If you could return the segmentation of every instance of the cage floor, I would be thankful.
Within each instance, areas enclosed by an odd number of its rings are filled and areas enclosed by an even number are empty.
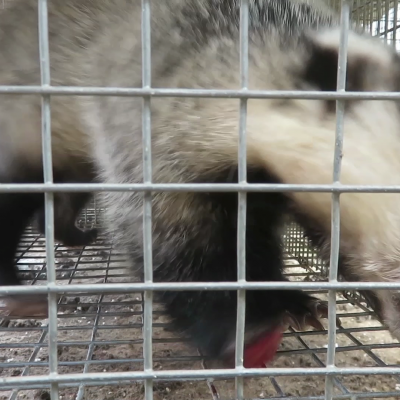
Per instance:
[[[130,295],[116,295],[64,296],[58,303],[58,347],[59,373],[110,372],[142,370],[142,295],[134,293]],[[337,331],[336,366],[395,366],[400,359],[400,348],[360,299],[356,297],[344,297],[338,294],[337,303],[337,314],[341,321]],[[0,377],[37,375],[48,374],[47,320],[28,320],[2,319],[0,323]],[[96,243],[81,249],[69,249],[56,245],[57,280],[61,283],[81,283],[120,282],[129,281],[124,266],[125,254],[117,253],[108,239],[100,235]],[[183,338],[176,337],[168,330],[168,322],[162,313],[161,306],[155,303],[153,319],[153,356],[155,369],[202,369],[202,361],[196,350],[188,346]],[[309,376],[244,379],[245,399],[324,399],[324,376]],[[278,355],[273,363],[272,367],[325,367],[327,345],[327,332],[307,331],[303,332],[287,331]],[[170,382],[154,381],[154,400],[235,399],[235,380],[219,380],[212,382],[183,380]],[[365,398],[400,398],[400,376],[347,376],[334,378],[336,398],[360,399]],[[129,382],[96,387],[91,384],[60,386],[60,398],[64,400],[88,400],[139,399],[144,398],[144,387],[142,382]],[[45,239],[31,228],[26,233],[21,244],[18,265],[27,284],[41,285],[45,283],[46,275],[45,252]],[[0,400],[30,399],[50,400],[49,387],[34,385],[29,388],[9,390],[0,389]],[[302,262],[304,258],[287,253],[287,275],[294,280],[316,279],[315,272]],[[294,249],[301,244],[292,231],[289,249]],[[317,293],[322,298],[326,298],[324,293]]]

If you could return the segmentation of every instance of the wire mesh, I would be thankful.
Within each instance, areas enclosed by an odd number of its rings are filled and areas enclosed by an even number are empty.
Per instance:
[[[400,27],[398,19],[398,12],[399,0],[355,0],[351,2],[352,8],[352,19],[357,25],[364,28],[368,32],[375,36],[379,36],[388,43],[391,44],[400,50],[400,45],[398,31]],[[325,0],[326,3],[335,10],[340,10],[341,6],[341,0]]]
[[[57,371],[61,375],[100,372],[154,371],[154,375],[164,370],[202,369],[204,360],[193,348],[186,346],[187,338],[173,336],[159,303],[152,304],[151,290],[143,292],[124,294],[100,294],[86,293],[61,296],[57,301],[57,319],[39,321],[4,318],[0,323],[0,377],[37,376],[50,374]],[[280,376],[272,373],[265,377],[214,380],[177,378],[172,380],[130,379],[107,378],[107,382],[85,381],[55,384],[30,382],[23,387],[14,388],[0,385],[0,399],[111,399],[121,398],[190,399],[228,398],[311,399],[327,399],[324,374]],[[376,318],[366,300],[358,292],[350,291],[336,294],[336,314],[340,322],[332,337],[336,343],[333,358],[337,367],[396,367],[400,356],[399,346]],[[54,246],[55,276],[58,285],[120,283],[130,282],[133,278],[125,270],[127,255],[114,250],[112,237],[101,234],[94,244],[83,248],[69,249],[58,244]],[[277,358],[271,366],[277,368],[321,368],[327,366],[328,331],[295,332],[291,329],[286,334]],[[303,237],[301,229],[293,223],[288,225],[284,236],[286,275],[291,280],[299,282],[329,281],[329,268],[318,257],[315,251]],[[339,399],[400,398],[400,377],[393,373],[389,375],[336,375],[330,377],[330,397]],[[356,24],[398,47],[398,1],[368,1],[356,0],[352,2],[352,16]],[[46,247],[45,239],[31,226],[24,235],[18,254],[18,267],[26,285],[45,286],[48,278]],[[103,210],[92,205],[80,218],[81,227],[95,225],[103,228]],[[150,131],[149,115],[144,114],[144,131]],[[144,74],[144,89],[151,87],[150,77]],[[340,11],[341,0],[334,0],[329,4]],[[328,299],[327,290],[314,293],[322,299]],[[148,2],[144,1],[143,15],[148,18]],[[144,182],[151,185],[151,168]],[[51,90],[43,87],[42,94],[49,94]],[[245,98],[241,108],[245,116]],[[13,0],[3,0],[4,7]],[[143,45],[145,58],[150,56]],[[149,96],[144,102],[145,106],[150,104]],[[145,314],[144,297],[148,300]],[[148,222],[152,215],[144,213]],[[238,264],[238,276],[243,275]],[[246,77],[241,81],[246,87]],[[145,33],[143,40],[149,40]],[[52,347],[58,351],[51,352]]]
[[[141,293],[121,294],[84,294],[63,296],[58,301],[58,334],[57,338],[58,370],[60,374],[102,372],[143,371],[143,299]],[[400,349],[388,332],[377,320],[363,298],[344,293],[337,296],[337,315],[341,322],[336,332],[336,365],[341,366],[396,366],[400,353]],[[127,256],[113,248],[112,237],[101,234],[95,243],[87,247],[71,249],[55,244],[56,275],[58,284],[80,284],[121,283],[131,281],[131,277],[126,268]],[[49,373],[48,332],[48,320],[19,320],[6,318],[0,322],[0,377],[45,375]],[[191,347],[187,345],[188,338],[175,336],[169,329],[168,320],[163,313],[162,304],[155,302],[153,314],[153,367],[155,371],[186,369],[201,369],[203,358]],[[273,399],[324,399],[324,376],[244,378],[244,399]],[[289,330],[272,367],[320,368],[326,365],[327,331],[297,332]],[[328,271],[314,250],[304,238],[301,230],[296,224],[290,223],[284,236],[286,275],[292,281],[328,281]],[[162,399],[211,399],[213,390],[215,398],[235,399],[235,379],[218,379],[210,383],[205,380],[176,379],[172,381],[158,380],[154,382],[154,397]],[[369,398],[399,398],[400,376],[358,376],[334,377],[334,398],[358,399]],[[24,235],[18,254],[18,264],[21,276],[27,285],[45,285],[47,273],[45,239],[31,226]],[[89,383],[60,385],[60,399],[93,399],[144,398],[144,383],[140,381],[116,381],[102,385]],[[0,399],[50,399],[50,385],[32,384],[20,389],[0,389]],[[103,226],[103,209],[88,208],[78,221],[81,227]],[[313,292],[322,299],[327,299],[327,291]]]

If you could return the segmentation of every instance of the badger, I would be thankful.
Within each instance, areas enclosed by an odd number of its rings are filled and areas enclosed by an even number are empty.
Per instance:
[[[76,221],[83,208],[86,206],[92,196],[90,193],[59,193],[55,193],[54,212],[55,238],[57,242],[69,247],[86,246],[96,240],[98,233],[98,229],[88,229],[83,231],[76,226]],[[43,204],[34,215],[32,222],[34,226],[40,234],[45,235],[45,209]],[[81,174],[88,177],[88,183],[92,182],[95,176],[94,171],[90,171],[87,166],[84,158],[80,161],[85,166],[82,170],[82,174],[78,172],[74,174],[79,178]],[[0,15],[6,7],[3,3],[3,7],[0,7]],[[1,85],[10,83],[6,80],[0,83]],[[5,136],[4,138],[8,141],[10,139]],[[7,151],[8,146],[4,147]],[[0,27],[0,35],[2,31]]]
[[[43,183],[42,157],[40,127],[41,122],[40,109],[40,97],[18,96],[14,99],[2,94],[0,100],[1,107],[0,116],[2,127],[0,131],[0,183]],[[61,101],[65,107],[61,115],[57,117],[57,105],[52,116],[53,174],[55,183],[90,183],[95,181],[96,174],[93,161],[89,156],[86,136],[80,131],[79,122],[74,120],[76,116],[72,101],[64,97]],[[45,234],[45,218],[44,195],[39,193],[7,194],[1,193],[0,198],[0,218],[5,228],[0,234],[1,243],[0,248],[0,285],[17,285],[21,283],[16,273],[15,264],[15,254],[23,232],[31,221],[41,234]],[[1,10],[0,17],[3,22],[0,27],[0,51],[3,57],[1,62],[0,85],[25,85],[40,84],[40,71],[38,62],[39,52],[37,45],[38,38],[30,35],[36,30],[16,28],[17,20],[8,20],[9,11],[13,12],[14,6],[23,7],[27,6],[25,18],[32,19],[32,4],[24,1],[15,1],[12,7]],[[54,239],[63,245],[71,247],[88,245],[97,238],[97,229],[80,230],[76,225],[76,219],[91,197],[92,193],[59,193],[54,194]],[[22,296],[18,299],[10,298],[9,305],[11,311],[16,307],[28,315],[36,315],[36,296]],[[8,46],[11,42],[18,45],[18,50]],[[23,37],[17,40],[15,36],[19,30]],[[46,298],[39,295],[40,303],[44,304]],[[25,46],[29,49],[29,54],[23,54]],[[17,43],[23,43],[22,47]]]
[[[78,247],[89,245],[97,239],[98,231],[96,228],[84,230],[79,229],[76,225],[76,221],[83,208],[85,207],[91,197],[91,193],[58,193],[55,194],[54,209],[54,235],[56,241],[68,247]],[[34,227],[38,230],[40,234],[45,235],[45,209],[43,204],[34,215],[32,222]],[[90,181],[85,183],[91,182],[94,177],[94,172],[90,172]],[[87,167],[84,163],[83,175],[87,174],[86,171]],[[0,84],[7,84],[10,82],[6,80]],[[5,9],[0,7],[0,13]],[[13,175],[6,173],[6,177]],[[5,136],[4,138],[8,141],[10,139]],[[85,163],[85,159],[81,160]],[[7,150],[8,146],[4,148]]]
[[[51,84],[55,86],[142,87],[141,0],[48,0]],[[151,2],[151,87],[156,88],[213,89],[240,89],[240,0],[171,0]],[[331,12],[304,3],[287,0],[249,0],[249,89],[270,90],[316,90],[327,93],[336,89],[340,35],[339,18]],[[82,172],[81,166],[93,167],[97,181],[108,183],[143,183],[142,99],[128,96],[55,96],[51,97],[53,169],[56,182],[88,182],[93,178]],[[237,280],[237,193],[221,192],[152,192],[152,261],[155,282],[233,282]],[[152,97],[151,102],[152,183],[238,183],[239,98]],[[279,99],[248,99],[247,108],[247,182],[255,183],[332,184],[336,118],[334,100]],[[284,281],[281,233],[288,214],[301,224],[323,256],[330,253],[331,222],[331,194],[319,192],[253,192],[247,194],[246,227],[246,281]],[[340,267],[357,281],[397,281],[399,273],[400,194],[366,194],[358,192],[341,194]],[[341,179],[342,184],[400,184],[400,116],[398,102],[356,100],[346,102]],[[204,355],[232,367],[235,350],[237,299],[236,291],[188,291],[156,291],[176,332],[187,334]],[[264,366],[274,357],[288,323],[301,330],[308,325],[321,329],[320,317],[326,315],[326,305],[304,291],[303,290],[247,290],[244,367]],[[0,95],[1,182],[42,182],[40,97],[31,95]],[[0,84],[40,85],[37,0],[15,0],[0,16]],[[355,91],[399,91],[399,58],[392,48],[353,28],[348,37],[347,89]],[[108,192],[103,201],[108,215],[107,228],[114,234],[115,244],[128,252],[134,275],[143,276],[143,192]],[[0,193],[0,213],[4,228],[0,242],[0,285],[21,285],[13,260],[22,229],[43,204],[41,194]],[[9,296],[8,311],[13,315],[46,316],[47,303],[44,297]],[[389,292],[376,291],[376,297],[392,335],[400,336],[397,323],[399,311]]]

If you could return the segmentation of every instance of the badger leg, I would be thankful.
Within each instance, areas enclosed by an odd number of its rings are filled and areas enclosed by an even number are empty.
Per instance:
[[[15,265],[15,257],[21,237],[32,216],[43,201],[43,194],[14,193],[0,194],[0,221],[2,225],[0,232],[0,286],[8,286],[21,285],[22,283],[17,273],[17,268]],[[4,299],[6,303],[6,311],[8,315],[20,317],[38,317],[47,315],[47,299],[45,295],[12,295]]]
[[[4,299],[5,303],[4,311],[2,313],[9,317],[20,318],[48,318],[48,304],[46,295],[39,294],[37,295],[26,295],[10,296]]]
[[[55,197],[55,208],[54,217],[55,239],[68,247],[83,246],[88,245],[97,239],[98,230],[94,228],[87,230],[81,230],[76,225],[76,221],[80,213],[90,199],[91,195],[90,193],[62,193]],[[42,206],[37,213],[37,220],[40,233],[45,234],[45,210]]]
[[[378,290],[371,294],[371,292],[367,298],[373,304],[371,304],[374,310],[378,314],[378,318],[382,323],[388,327],[391,334],[394,338],[400,341],[400,321],[399,317],[400,311],[400,294],[398,291],[390,290]]]

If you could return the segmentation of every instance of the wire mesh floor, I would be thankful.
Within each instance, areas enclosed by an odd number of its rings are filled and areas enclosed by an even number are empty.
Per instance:
[[[59,301],[58,312],[58,345],[59,373],[110,372],[142,370],[142,298],[140,293],[128,295],[63,296]],[[337,314],[341,321],[337,331],[336,366],[395,366],[400,358],[400,347],[378,321],[359,295],[338,295]],[[37,375],[48,374],[47,320],[2,319],[0,323],[0,377]],[[56,254],[57,281],[63,284],[117,282],[131,281],[124,267],[125,257],[114,250],[111,241],[101,234],[95,244],[74,250],[57,245]],[[158,303],[154,305],[153,326],[153,349],[154,369],[202,369],[202,360],[196,350],[187,345],[187,340],[173,335]],[[283,377],[245,379],[245,399],[324,399],[324,376]],[[291,330],[286,333],[278,355],[271,366],[278,367],[325,367],[327,345],[327,332],[308,331],[298,332]],[[180,380],[182,381],[154,381],[154,400],[235,399],[235,380],[219,380],[214,382]],[[334,379],[336,398],[342,399],[383,398],[400,399],[400,376],[371,376],[345,376]],[[287,275],[292,280],[316,280],[324,276],[324,269],[301,236],[301,232],[291,227],[285,236]],[[141,381],[118,382],[105,386],[95,386],[91,384],[60,385],[60,396],[63,400],[122,399],[139,399],[144,397],[144,387]],[[21,243],[18,264],[26,284],[41,285],[46,281],[45,240],[31,227],[25,234]],[[26,399],[41,400],[51,399],[47,386],[33,385],[22,390],[5,390],[0,387],[0,400]],[[94,213],[89,210],[84,219],[93,221]],[[326,294],[318,291],[317,296],[326,299]]]

